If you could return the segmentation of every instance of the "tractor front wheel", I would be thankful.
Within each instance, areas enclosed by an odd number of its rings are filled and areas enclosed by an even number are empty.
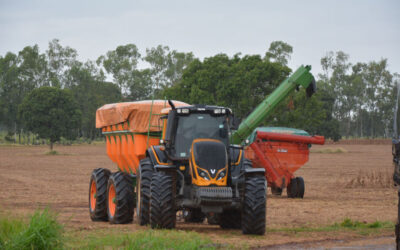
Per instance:
[[[109,222],[112,224],[122,224],[129,223],[133,221],[134,206],[133,185],[132,178],[129,174],[119,171],[111,175],[108,182],[107,192],[108,216]]]
[[[136,213],[138,222],[141,225],[145,225],[149,223],[150,217],[150,190],[151,180],[153,172],[153,166],[149,158],[146,158],[140,161],[140,170],[139,174],[137,178],[137,205],[136,209],[137,209]]]
[[[256,234],[261,235],[265,234],[266,220],[266,181],[264,175],[256,174],[258,175],[251,175],[245,177],[245,186],[243,203],[242,208],[241,225],[243,234]]]
[[[174,190],[175,180],[173,173],[160,171],[153,173],[151,184],[150,211],[150,223],[152,228],[156,228],[171,229],[175,227],[176,221],[175,198],[175,194]]]
[[[107,216],[107,185],[109,177],[111,173],[108,169],[99,168],[92,171],[89,188],[89,207],[90,217],[92,221],[107,221],[108,217]]]

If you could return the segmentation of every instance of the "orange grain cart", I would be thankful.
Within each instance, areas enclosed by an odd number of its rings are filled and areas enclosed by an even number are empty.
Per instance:
[[[161,133],[163,125],[160,118],[162,109],[169,108],[168,102],[162,100],[149,101],[127,102],[123,103],[107,104],[97,110],[96,115],[96,127],[101,129],[106,138],[107,154],[112,161],[116,163],[119,169],[124,172],[135,174],[139,165],[139,161],[145,157],[146,150],[149,146],[158,145],[161,138]],[[182,102],[174,101],[175,106],[189,105]]]
[[[90,216],[93,221],[110,221],[110,223],[126,223],[132,221],[134,203],[135,197],[135,192],[134,188],[136,181],[136,176],[140,160],[146,157],[146,149],[154,145],[159,145],[163,127],[166,126],[166,119],[162,122],[160,118],[163,114],[167,114],[170,107],[167,101],[161,100],[149,100],[145,101],[130,102],[107,104],[98,109],[96,113],[96,128],[100,128],[106,139],[107,154],[112,161],[116,163],[119,171],[113,173],[109,170],[104,168],[98,168],[92,171],[89,188],[89,206]],[[189,105],[185,103],[177,101],[172,101],[176,107]]]
[[[295,177],[293,174],[309,160],[309,149],[312,144],[324,144],[325,140],[323,136],[310,136],[306,131],[289,128],[279,128],[267,127],[265,128],[257,128],[250,137],[251,143],[246,149],[245,156],[251,160],[254,167],[261,167],[265,168],[265,175],[269,185],[273,194],[277,195],[281,195],[283,189],[287,188],[288,197],[293,198],[303,198],[305,189],[304,181],[302,177]]]

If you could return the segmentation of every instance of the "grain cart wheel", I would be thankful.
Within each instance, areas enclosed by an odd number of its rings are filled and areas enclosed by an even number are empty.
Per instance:
[[[185,222],[200,223],[202,223],[203,222],[205,218],[205,214],[201,212],[201,209],[184,209],[183,212],[183,217]]]
[[[92,171],[89,188],[89,207],[90,217],[92,221],[107,221],[108,217],[107,216],[107,187],[108,179],[111,173],[108,169],[99,168]]]
[[[219,219],[219,224],[221,228],[226,229],[237,229],[241,228],[241,214],[240,210],[232,209],[228,209],[230,210],[224,210],[223,213],[220,214]]]
[[[160,171],[153,173],[151,184],[150,211],[150,223],[152,228],[162,228],[171,229],[175,227],[176,221],[175,198],[175,182],[174,178],[173,173]]]
[[[243,234],[256,234],[261,235],[265,234],[266,220],[266,181],[264,175],[256,174],[258,175],[251,175],[245,177],[245,187],[243,203],[242,208],[241,225]]]
[[[132,222],[133,218],[134,208],[134,202],[133,185],[132,178],[129,174],[119,171],[111,175],[108,182],[107,194],[108,206],[108,219],[111,224],[123,224],[127,223]]]
[[[149,223],[150,217],[150,190],[151,180],[153,172],[153,166],[149,158],[146,158],[140,161],[140,173],[138,170],[137,183],[137,203],[136,210],[137,219],[140,225],[145,225]]]
[[[290,183],[287,188],[287,194],[288,198],[296,198],[298,193],[297,179],[296,178],[292,178],[294,179],[291,179]]]
[[[297,183],[297,196],[298,198],[302,198],[304,197],[305,187],[304,179],[301,177],[296,177]]]
[[[271,187],[271,193],[276,196],[281,196],[282,194],[282,188],[275,187]]]

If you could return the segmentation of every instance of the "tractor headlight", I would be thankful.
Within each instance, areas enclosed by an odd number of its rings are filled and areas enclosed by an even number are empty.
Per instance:
[[[225,177],[226,175],[226,169],[225,169],[221,171],[220,171],[218,175],[217,180],[219,180]]]
[[[204,179],[207,180],[209,180],[209,176],[207,172],[203,170],[202,170],[199,168],[197,168],[198,175]]]

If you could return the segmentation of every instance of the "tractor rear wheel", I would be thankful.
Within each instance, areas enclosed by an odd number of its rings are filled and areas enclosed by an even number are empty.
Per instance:
[[[89,207],[90,217],[92,221],[108,221],[107,212],[107,187],[108,179],[111,173],[108,169],[101,168],[97,168],[92,172],[90,180],[89,191]]]
[[[256,234],[261,235],[265,234],[266,220],[266,181],[264,175],[256,174],[258,175],[251,175],[245,177],[245,186],[243,203],[242,208],[241,225],[243,234]]]
[[[141,225],[145,225],[149,223],[150,219],[150,190],[151,180],[153,172],[153,166],[149,158],[146,158],[140,161],[140,172],[138,172],[137,181],[137,205],[136,209],[137,209],[136,213],[138,222]]]
[[[108,182],[107,194],[108,206],[108,219],[111,224],[123,224],[133,222],[134,204],[133,183],[132,178],[129,174],[119,171],[111,175]]]
[[[302,198],[304,197],[305,187],[304,179],[301,177],[296,177],[297,183],[297,196],[298,198]]]
[[[226,229],[240,229],[241,227],[241,215],[242,217],[240,210],[232,209],[228,209],[230,210],[224,210],[223,213],[220,214],[219,219],[219,224],[221,228]]]
[[[184,209],[183,212],[183,217],[185,222],[197,223],[201,223],[203,222],[205,218],[205,214],[201,212],[201,209]]]
[[[171,229],[175,227],[176,221],[175,198],[175,194],[174,190],[175,180],[173,173],[160,171],[153,173],[151,184],[150,211],[150,223],[152,228],[158,228]]]
[[[281,196],[282,194],[282,188],[275,187],[271,187],[271,193],[276,196]]]
[[[287,188],[287,194],[288,198],[296,198],[298,193],[297,179],[296,178],[292,178]]]

